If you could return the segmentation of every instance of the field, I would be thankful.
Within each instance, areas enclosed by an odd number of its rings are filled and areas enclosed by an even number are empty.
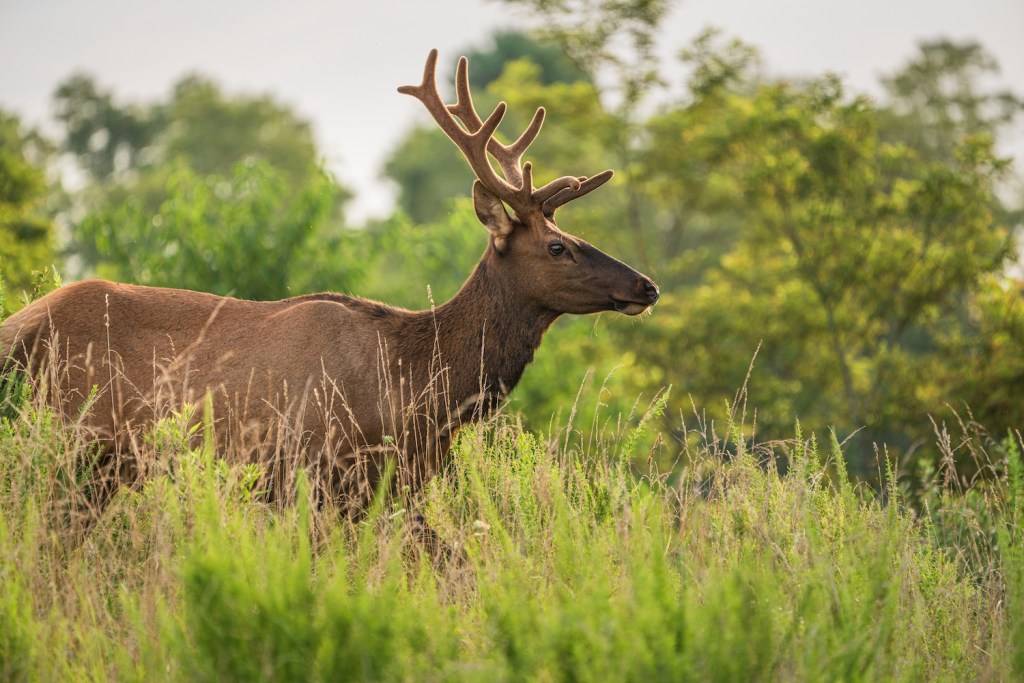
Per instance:
[[[665,400],[656,400],[640,419],[563,425],[545,436],[527,431],[508,415],[462,433],[450,467],[415,503],[453,550],[453,559],[434,563],[409,536],[405,503],[380,498],[368,518],[354,525],[309,502],[302,481],[295,505],[271,506],[260,496],[258,468],[226,465],[207,443],[191,447],[183,416],[159,423],[146,443],[159,472],[100,511],[91,510],[82,474],[90,451],[31,397],[14,395],[0,421],[0,679],[15,681],[100,680],[332,681],[337,680],[471,681],[886,680],[1008,680],[1024,676],[1024,482],[1019,435],[993,442],[964,425],[962,435],[937,435],[948,462],[934,471],[902,473],[884,459],[876,482],[850,482],[839,444],[799,432],[785,443],[751,444],[740,416],[732,423],[681,425],[669,435],[656,434]],[[657,473],[655,464],[676,451],[681,455],[668,473]],[[953,458],[977,472],[969,478],[952,470]]]

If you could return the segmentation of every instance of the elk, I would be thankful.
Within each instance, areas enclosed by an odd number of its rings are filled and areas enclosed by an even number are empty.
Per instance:
[[[441,466],[459,427],[487,416],[516,385],[547,330],[560,315],[615,311],[635,317],[657,302],[660,291],[650,279],[555,225],[555,209],[596,189],[612,177],[611,169],[590,177],[565,176],[534,189],[531,164],[521,159],[541,129],[546,111],[539,107],[526,131],[509,146],[494,137],[507,106],[503,102],[483,121],[472,103],[465,56],[458,62],[455,105],[444,104],[435,80],[437,50],[429,53],[421,84],[398,89],[419,99],[437,124],[463,154],[477,177],[471,188],[475,213],[490,235],[486,251],[458,293],[446,303],[425,311],[410,311],[343,294],[321,293],[274,301],[251,301],[191,291],[89,280],[61,287],[9,317],[0,328],[0,357],[27,373],[59,414],[88,430],[111,460],[125,461],[142,433],[169,408],[210,400],[218,450],[254,458],[290,443],[327,492],[346,507],[363,508],[389,457],[398,459],[398,481],[417,489]]]

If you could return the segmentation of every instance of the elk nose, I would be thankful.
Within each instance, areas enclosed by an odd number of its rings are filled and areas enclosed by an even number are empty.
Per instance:
[[[658,301],[660,295],[658,287],[651,280],[645,279],[642,282],[644,292],[650,304],[653,304]]]

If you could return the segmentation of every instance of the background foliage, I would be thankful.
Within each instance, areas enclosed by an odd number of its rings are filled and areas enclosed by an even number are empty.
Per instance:
[[[0,318],[3,310],[19,307],[19,292],[32,292],[36,278],[33,274],[49,269],[57,261],[55,228],[52,216],[54,195],[59,196],[59,188],[48,188],[45,166],[53,147],[36,132],[25,130],[16,116],[0,109]]]
[[[87,273],[144,284],[175,286],[251,298],[275,298],[329,287],[346,288],[355,283],[361,261],[343,244],[344,220],[341,210],[349,194],[324,169],[309,126],[288,107],[267,96],[226,96],[214,82],[199,76],[185,77],[174,86],[168,100],[145,106],[118,103],[89,77],[78,73],[59,85],[54,96],[57,118],[66,131],[63,146],[91,181],[77,197],[76,210],[69,218],[71,233],[69,249]]]
[[[1018,94],[987,87],[998,66],[977,43],[931,40],[900,70],[882,79],[886,95],[875,102],[850,92],[831,74],[796,81],[765,75],[756,50],[711,29],[678,52],[687,77],[666,82],[651,46],[667,4],[658,1],[514,0],[544,20],[537,34],[501,33],[469,54],[480,109],[504,99],[511,105],[501,135],[515,137],[538,105],[549,109],[544,131],[531,154],[540,184],[558,175],[617,169],[608,187],[560,211],[560,224],[656,278],[664,294],[653,314],[639,321],[609,314],[557,322],[502,416],[460,433],[448,467],[414,500],[382,500],[357,524],[309,501],[301,482],[291,506],[270,504],[260,489],[260,462],[234,466],[193,437],[189,408],[158,423],[139,446],[154,475],[98,510],[90,502],[90,446],[12,375],[0,377],[0,676],[5,680],[807,680],[1016,680],[1024,676],[1024,401],[1024,294],[1020,178],[996,144],[1023,109]],[[430,126],[415,127],[402,138],[382,172],[399,187],[393,216],[355,228],[343,216],[348,191],[326,172],[308,124],[273,96],[227,94],[205,76],[186,76],[158,103],[124,103],[80,73],[63,82],[54,94],[60,137],[51,143],[0,111],[0,317],[55,279],[51,269],[263,299],[333,288],[420,309],[453,296],[487,244],[469,203],[470,176],[454,147]],[[431,564],[410,541],[410,502],[462,555],[453,563]],[[65,194],[53,169],[71,161],[86,179],[82,189]]]

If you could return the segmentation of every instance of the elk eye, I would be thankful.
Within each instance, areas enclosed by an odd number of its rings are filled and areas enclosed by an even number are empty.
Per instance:
[[[562,243],[558,242],[555,242],[549,245],[549,252],[554,256],[559,256],[565,253],[566,249]]]

